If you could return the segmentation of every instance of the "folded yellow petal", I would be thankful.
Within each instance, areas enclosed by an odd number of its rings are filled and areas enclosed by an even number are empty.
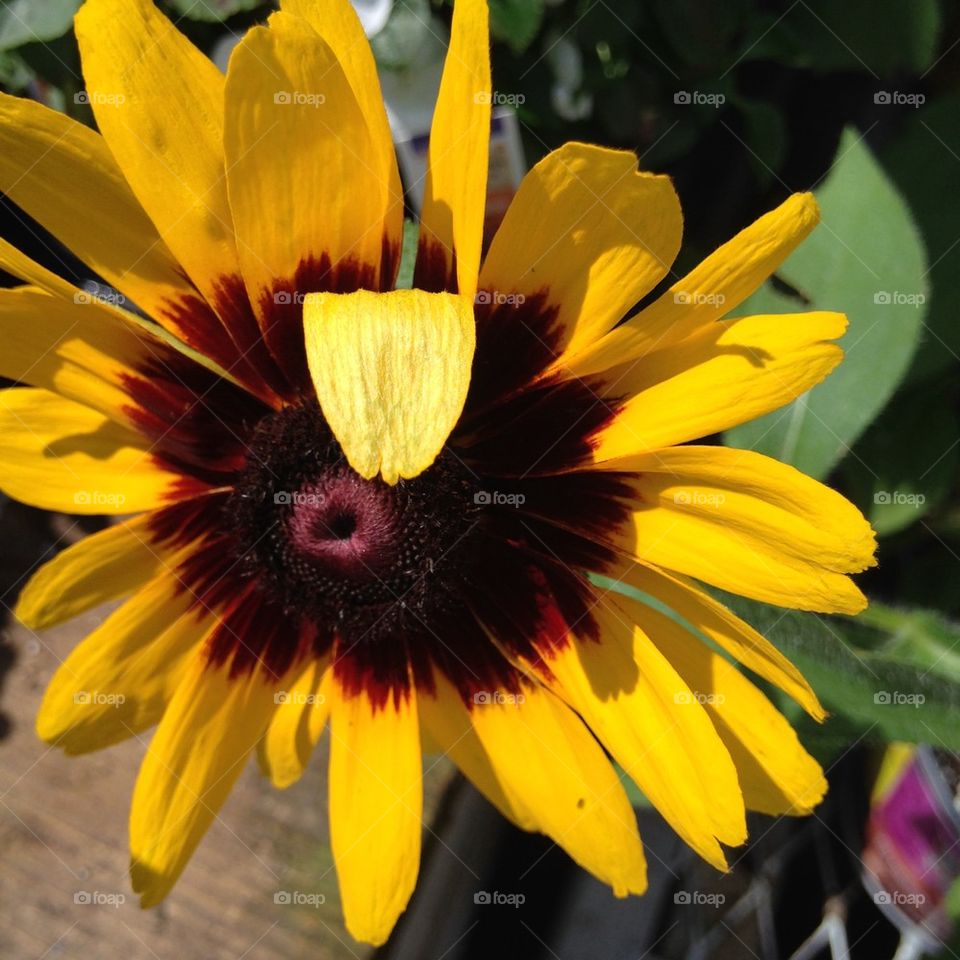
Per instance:
[[[681,675],[693,694],[693,701],[702,704],[734,761],[747,809],[775,815],[810,813],[823,797],[828,787],[819,764],[804,749],[792,727],[767,698],[734,666],[697,639],[675,621],[643,604],[626,600],[625,605],[647,635]]]
[[[582,377],[618,366],[680,341],[732,311],[767,279],[819,222],[819,210],[813,194],[793,194],[774,210],[761,217],[711,254],[652,303],[611,332],[576,355],[564,357],[565,372],[572,376]]]
[[[86,0],[76,16],[75,27],[89,99],[100,130],[138,201],[156,226],[161,237],[197,287],[214,303],[223,276],[237,274],[237,255],[224,175],[223,137],[224,77],[209,59],[172,25],[150,0]]]
[[[461,413],[469,384],[475,337],[472,303],[454,294],[402,290],[384,294],[361,291],[349,294],[311,294],[304,301],[304,319],[308,364],[322,411],[353,469],[367,480],[379,473],[388,484],[418,475],[434,462]]]
[[[329,714],[329,705],[323,681],[327,672],[327,660],[312,660],[291,685],[289,690],[277,691],[274,696],[277,706],[258,748],[258,758],[261,771],[279,789],[284,789],[300,779],[312,754]]]
[[[800,672],[770,641],[716,600],[684,578],[647,565],[626,561],[607,574],[658,600],[681,616],[685,621],[731,655],[744,666],[789,695],[815,719],[821,721],[827,716],[813,690]]]
[[[103,138],[88,127],[34,101],[0,94],[0,190],[56,237],[84,263],[155,318],[162,319],[165,306],[171,299],[193,292],[178,263],[131,190]]]
[[[539,684],[528,684],[520,694],[493,698],[488,703],[472,705],[466,719],[510,808],[562,847],[576,862],[613,888],[615,896],[643,893],[646,888],[646,866],[634,813],[619,778],[594,737],[570,708]],[[441,687],[442,711],[466,710],[455,691]],[[479,765],[468,754],[462,770],[471,779]],[[455,746],[450,755],[459,766],[464,753]],[[491,781],[481,773],[478,786]],[[423,695],[421,704],[431,699]]]
[[[616,468],[637,474],[630,480],[640,507],[632,514],[632,528],[620,546],[644,561],[684,573],[729,591],[779,605],[825,612],[857,613],[867,602],[847,575],[874,565],[875,536],[860,512],[842,496],[793,468],[751,451],[689,445],[618,459]]]
[[[273,696],[275,685],[256,674],[230,678],[227,669],[212,666],[202,651],[194,653],[144,757],[134,790],[130,819],[131,881],[143,907],[155,906],[170,891],[243,769],[244,764],[263,733],[275,706]]]
[[[756,316],[710,324],[700,334],[631,363],[607,372],[604,390],[608,397],[625,397],[621,409],[599,438],[593,457],[596,463],[701,438],[755,418],[783,406],[824,379],[843,357],[842,350],[833,342],[846,330],[846,318],[840,313],[812,312],[801,314]]]
[[[91,409],[39,389],[11,388],[0,391],[0,488],[11,497],[40,508],[80,514],[125,514],[148,510],[168,503],[175,494],[179,476],[158,466],[147,447],[135,434]]]
[[[718,869],[726,869],[726,860],[720,844],[742,844],[746,834],[743,800],[732,759],[700,704],[687,702],[692,696],[687,684],[609,592],[592,610],[601,628],[599,641],[571,636],[566,646],[546,653],[543,669],[544,682],[571,705],[683,840]]]
[[[169,564],[169,550],[155,541],[150,529],[152,515],[144,514],[95,533],[66,548],[34,573],[21,591],[14,614],[31,629],[40,630],[63,622],[105,602],[128,594],[148,581]]]
[[[573,353],[605,334],[666,274],[679,249],[682,232],[682,216],[678,198],[668,177],[638,172],[636,154],[573,142],[551,152],[526,175],[493,240],[481,270],[480,285],[483,290],[525,298],[544,293],[547,308],[556,308],[557,350],[564,354],[557,362],[562,369],[568,352]]]
[[[189,598],[172,575],[159,576],[122,605],[76,647],[58,669],[46,690],[36,723],[39,737],[73,754],[98,750],[140,733],[159,721],[183,674],[187,659],[199,646],[212,621],[188,611]]]
[[[270,18],[270,29],[259,27],[249,31],[232,55],[227,78],[225,143],[229,197],[236,227],[243,275],[251,301],[265,323],[271,310],[274,282],[291,279],[302,262],[321,262],[326,274],[321,282],[329,289],[375,287],[378,281],[387,209],[399,201],[388,193],[380,154],[374,155],[374,142],[354,92],[333,51],[305,20],[281,12]]]
[[[476,289],[481,257],[486,193],[492,95],[489,55],[488,9],[486,0],[455,0],[450,40],[431,128],[414,285],[430,291],[455,290],[472,302]]]
[[[370,154],[364,159],[379,172],[375,175],[379,183],[386,186],[387,207],[384,213],[384,232],[394,261],[385,278],[384,288],[391,288],[399,262],[403,225],[403,196],[393,139],[385,108],[375,61],[362,24],[352,4],[347,0],[282,0],[281,9],[305,19],[330,48],[349,82],[366,124],[370,139]]]
[[[335,678],[330,685],[331,711],[330,728],[329,801],[330,833],[346,926],[355,939],[375,945],[384,943],[413,892],[419,868],[421,839],[422,777],[417,699],[413,690],[398,703],[391,699],[382,705],[373,705],[366,694],[346,695]]]

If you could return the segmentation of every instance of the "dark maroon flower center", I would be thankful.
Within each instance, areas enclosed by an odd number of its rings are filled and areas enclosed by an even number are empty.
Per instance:
[[[406,616],[425,616],[443,600],[461,570],[463,556],[477,517],[472,474],[448,451],[444,451],[432,467],[416,478],[390,486],[379,479],[365,480],[351,469],[316,404],[288,408],[261,421],[252,436],[246,468],[225,506],[245,575],[289,612],[376,635]]]

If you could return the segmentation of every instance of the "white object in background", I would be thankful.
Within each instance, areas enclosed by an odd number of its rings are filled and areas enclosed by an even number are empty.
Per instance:
[[[549,46],[546,58],[554,74],[555,81],[551,89],[551,100],[554,110],[562,119],[573,122],[589,117],[593,110],[593,96],[582,90],[583,76],[583,61],[579,48],[567,39],[562,37],[554,41],[547,37]]]
[[[367,36],[371,37],[378,33],[382,30],[390,16],[393,6],[393,0],[352,0],[353,5],[361,21]]]

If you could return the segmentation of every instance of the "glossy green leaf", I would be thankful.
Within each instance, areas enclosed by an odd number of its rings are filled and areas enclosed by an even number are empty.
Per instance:
[[[794,312],[806,310],[836,310],[846,313],[851,324],[841,343],[847,353],[843,362],[828,378],[789,406],[727,432],[725,441],[731,446],[757,450],[798,467],[814,477],[823,478],[841,459],[886,404],[906,372],[921,333],[927,296],[926,265],[921,239],[902,198],[858,134],[849,130],[842,139],[837,160],[823,187],[816,192],[822,208],[822,223],[783,265],[777,276],[798,294],[786,294],[769,283],[737,310],[737,314]]]

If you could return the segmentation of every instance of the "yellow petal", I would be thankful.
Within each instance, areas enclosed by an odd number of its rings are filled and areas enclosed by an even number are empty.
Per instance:
[[[337,872],[346,926],[355,939],[378,946],[385,941],[412,894],[418,874],[421,842],[422,780],[419,726],[416,696],[412,690],[405,700],[374,706],[366,694],[346,696],[335,679],[330,685],[331,700],[329,786],[329,809],[331,844]]]
[[[258,758],[261,771],[279,789],[284,789],[299,780],[303,773],[325,725],[329,710],[326,689],[322,682],[327,671],[327,661],[311,661],[288,690],[277,691],[274,695],[277,706],[265,734],[258,747]]]
[[[701,705],[681,702],[693,696],[683,680],[611,594],[606,594],[593,609],[602,631],[598,642],[571,636],[567,645],[545,656],[546,682],[577,711],[601,742],[685,842],[718,869],[726,869],[726,859],[718,841],[732,846],[743,842],[746,835],[744,807],[733,761]]]
[[[155,358],[159,361],[169,347],[235,384],[240,385],[238,380],[206,355],[188,345],[192,331],[174,321],[177,313],[161,314],[157,322],[130,311],[131,305],[122,296],[112,299],[80,289],[34,261],[6,241],[0,238],[0,268],[30,284],[36,294],[39,290],[73,304],[87,308],[83,324],[98,340],[109,339],[107,331],[117,329],[126,331],[120,337],[127,341],[131,332],[140,336],[143,349],[155,351]],[[78,313],[74,313],[75,322],[83,316]]]
[[[26,283],[66,299],[74,299],[80,292],[75,286],[34,261],[7,241],[0,237],[0,269],[22,280]]]
[[[826,715],[813,690],[798,669],[768,640],[723,605],[685,579],[648,566],[627,561],[612,571],[609,575],[653,597],[677,613],[688,623],[736,659],[744,666],[793,698],[816,720],[822,721]]]
[[[166,301],[193,291],[177,262],[133,194],[103,138],[88,127],[34,101],[0,94],[0,190],[43,226],[95,272],[152,316],[161,318]]]
[[[149,450],[136,435],[91,409],[39,389],[11,388],[0,391],[0,488],[13,498],[40,508],[80,514],[128,514],[164,505],[175,495],[179,475],[167,471],[156,464]]]
[[[120,423],[133,424],[129,411],[134,407],[124,384],[147,366],[151,342],[114,314],[95,303],[75,303],[30,287],[21,288],[0,291],[0,335],[4,343],[0,355],[0,376],[47,389],[96,409]]]
[[[803,314],[755,316],[712,324],[698,335],[628,365],[609,371],[604,389],[608,397],[627,397],[621,410],[600,437],[593,455],[596,462],[661,448],[710,435],[755,418],[783,406],[824,379],[841,360],[844,352],[831,341],[840,337],[846,328],[846,317],[838,313],[812,312]]]
[[[159,721],[182,676],[189,654],[198,648],[212,621],[187,612],[190,598],[178,588],[176,579],[162,575],[123,604],[72,651],[56,672],[45,693],[37,719],[37,733],[43,740],[58,745],[71,755],[101,749],[142,732]]]
[[[872,529],[857,509],[840,495],[793,468],[751,451],[688,445],[620,459],[616,468],[638,473],[631,481],[641,508],[633,512],[629,548],[643,561],[690,575],[731,592],[783,606],[827,612],[857,613],[867,604],[861,593],[845,574],[859,572],[874,564],[876,544]]]
[[[230,678],[226,669],[211,666],[201,650],[191,659],[143,760],[134,790],[130,819],[131,881],[143,908],[159,903],[171,889],[237,780],[247,759],[264,730],[275,707],[273,699],[274,685],[255,674]]]
[[[431,128],[414,285],[432,291],[455,289],[472,302],[476,290],[481,256],[488,165],[491,106],[488,17],[487,0],[455,0],[451,36]]]
[[[509,796],[500,781],[494,760],[487,752],[471,722],[471,716],[457,691],[443,675],[434,671],[435,695],[420,694],[418,705],[424,734],[432,743],[434,751],[447,754],[484,796],[509,820],[522,829],[536,829],[536,815],[522,801],[519,795]]]
[[[378,182],[385,185],[388,205],[384,215],[385,235],[395,260],[392,271],[385,277],[385,288],[392,288],[402,240],[403,218],[403,197],[392,134],[385,109],[375,61],[361,22],[350,0],[282,0],[281,8],[307,21],[330,48],[347,78],[366,123],[370,138],[370,152],[364,160],[375,170]]]
[[[312,294],[305,299],[304,318],[308,363],[322,411],[353,469],[368,480],[380,473],[387,483],[418,475],[434,462],[461,413],[469,384],[475,337],[472,303],[453,294],[432,294],[417,290],[402,290],[384,294],[361,291],[349,294]]]
[[[213,303],[221,277],[237,273],[237,256],[224,176],[223,136],[224,78],[212,62],[169,22],[150,0],[86,0],[74,20],[90,102],[100,130],[135,195],[185,272]]]
[[[767,698],[735,667],[698,640],[673,620],[642,604],[625,599],[625,605],[660,651],[674,666],[713,721],[719,735],[734,761],[747,808],[772,815],[809,813],[823,798],[827,785],[819,764],[804,749],[792,727]]]
[[[18,619],[33,630],[40,630],[72,618],[106,601],[129,594],[152,578],[163,568],[169,566],[169,550],[154,540],[150,527],[152,516],[144,514],[95,533],[68,547],[34,573],[20,593],[15,610]]]
[[[638,172],[635,153],[569,142],[540,161],[525,177],[491,244],[481,272],[480,285],[483,290],[528,298],[545,292],[547,305],[557,309],[558,350],[574,352],[606,333],[666,274],[678,251],[682,233],[682,216],[677,195],[668,177]]]
[[[568,375],[581,377],[609,369],[680,341],[732,311],[767,279],[819,222],[819,211],[812,193],[793,195],[773,211],[767,213],[716,250],[651,304],[594,344],[589,344],[577,355],[563,358]]]
[[[402,201],[388,195],[388,185],[379,166],[369,160],[374,144],[352,88],[332,50],[305,21],[287,14],[274,14],[268,28],[253,28],[231,56],[227,80],[225,146],[229,195],[237,231],[243,276],[252,302],[263,313],[269,314],[274,281],[293,277],[302,260],[328,258],[329,285],[337,288],[339,267],[351,272],[354,286],[376,287],[384,241],[384,218],[388,206]]]
[[[518,695],[491,697],[489,702],[472,706],[465,721],[473,730],[494,775],[512,808],[524,813],[536,829],[548,835],[580,865],[613,888],[615,896],[643,893],[646,888],[646,865],[634,814],[621,782],[593,736],[571,709],[539,684],[530,684]],[[433,710],[467,712],[454,689],[442,686],[437,691],[444,702]],[[474,767],[468,760],[464,773],[471,778]],[[450,753],[459,766],[458,751]],[[422,705],[431,698],[421,696]]]

